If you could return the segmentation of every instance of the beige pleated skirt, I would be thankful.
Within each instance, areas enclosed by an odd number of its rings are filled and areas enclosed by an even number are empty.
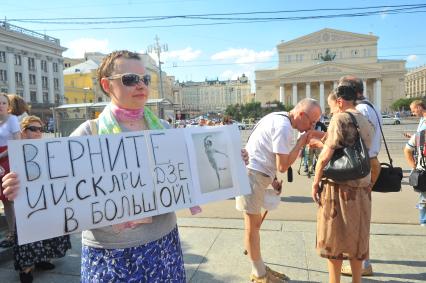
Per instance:
[[[331,182],[325,181],[323,184],[323,190],[321,194],[321,204],[317,212],[317,234],[316,247],[318,254],[322,257],[332,259],[355,259],[362,260],[368,257],[369,251],[369,241],[371,214],[371,192],[368,191],[368,187],[355,188],[345,185],[341,185]]]

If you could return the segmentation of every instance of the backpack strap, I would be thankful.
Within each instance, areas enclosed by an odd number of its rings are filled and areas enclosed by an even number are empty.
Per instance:
[[[424,152],[425,136],[426,130],[423,130],[419,132],[419,136],[418,141],[419,141],[418,145],[420,153],[419,153],[421,157],[420,160],[420,164],[425,170],[426,168],[426,162]]]

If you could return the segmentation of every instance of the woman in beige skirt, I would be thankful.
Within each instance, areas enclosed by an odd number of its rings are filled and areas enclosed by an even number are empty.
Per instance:
[[[354,143],[358,137],[358,132],[352,121],[350,115],[344,112],[349,112],[354,115],[360,128],[360,135],[365,144],[369,149],[374,132],[374,128],[366,118],[355,109],[356,94],[351,86],[342,85],[333,93],[329,97],[328,101],[331,109],[335,108],[336,112],[331,120],[327,134],[323,140],[323,148],[317,163],[314,181],[312,185],[312,197],[318,205],[317,220],[317,234],[316,249],[320,256],[328,259],[329,282],[340,282],[342,260],[347,259],[351,262],[353,282],[361,282],[361,270],[362,260],[366,258],[368,254],[371,211],[371,197],[370,174],[363,178],[341,182],[323,177],[323,170],[333,155],[335,150]]]

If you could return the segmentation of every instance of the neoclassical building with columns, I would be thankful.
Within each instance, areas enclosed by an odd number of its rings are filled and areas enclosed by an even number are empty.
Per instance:
[[[389,107],[395,100],[404,97],[404,90],[405,60],[388,60],[378,59],[377,46],[379,37],[369,34],[361,34],[326,28],[290,41],[280,43],[277,47],[279,62],[278,69],[260,70],[255,71],[256,79],[256,100],[264,104],[269,101],[278,100],[287,105],[294,105],[300,100],[306,97],[316,98],[320,103],[323,111],[327,110],[327,96],[335,88],[340,77],[344,75],[353,75],[362,79],[364,84],[364,94],[382,111],[388,111]]]

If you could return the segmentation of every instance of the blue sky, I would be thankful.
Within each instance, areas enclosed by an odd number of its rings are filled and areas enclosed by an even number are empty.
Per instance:
[[[326,28],[331,28],[358,33],[368,34],[370,32],[379,37],[379,59],[407,59],[406,67],[415,67],[426,63],[426,31],[424,27],[426,8],[423,13],[398,14],[389,14],[387,9],[382,9],[379,15],[364,17],[327,18],[323,19],[272,21],[253,23],[238,23],[222,25],[155,27],[161,25],[192,24],[197,23],[215,23],[219,20],[194,20],[172,19],[150,22],[117,23],[113,24],[104,23],[100,25],[84,24],[44,24],[14,21],[10,23],[61,39],[61,45],[69,49],[63,55],[69,57],[82,57],[84,51],[98,51],[106,53],[118,49],[126,49],[143,52],[153,43],[156,35],[160,38],[160,43],[167,43],[169,52],[163,54],[164,70],[181,81],[187,80],[222,79],[233,79],[245,72],[253,80],[255,69],[275,68],[278,60],[275,47],[282,40],[287,41]],[[355,7],[413,4],[422,4],[422,0],[412,1],[372,1],[362,0],[350,2],[346,1],[279,1],[265,0],[261,1],[203,0],[80,0],[62,2],[55,0],[31,1],[1,0],[0,5],[0,17],[10,19],[29,19],[99,17],[105,17],[105,21],[111,21],[111,17],[131,17],[170,16],[194,14],[234,13],[329,8],[342,8],[342,11],[303,12],[287,14],[271,14],[241,15],[241,17],[255,16],[260,17],[323,15],[337,13],[353,13]],[[74,20],[71,22],[84,21],[91,20]]]

